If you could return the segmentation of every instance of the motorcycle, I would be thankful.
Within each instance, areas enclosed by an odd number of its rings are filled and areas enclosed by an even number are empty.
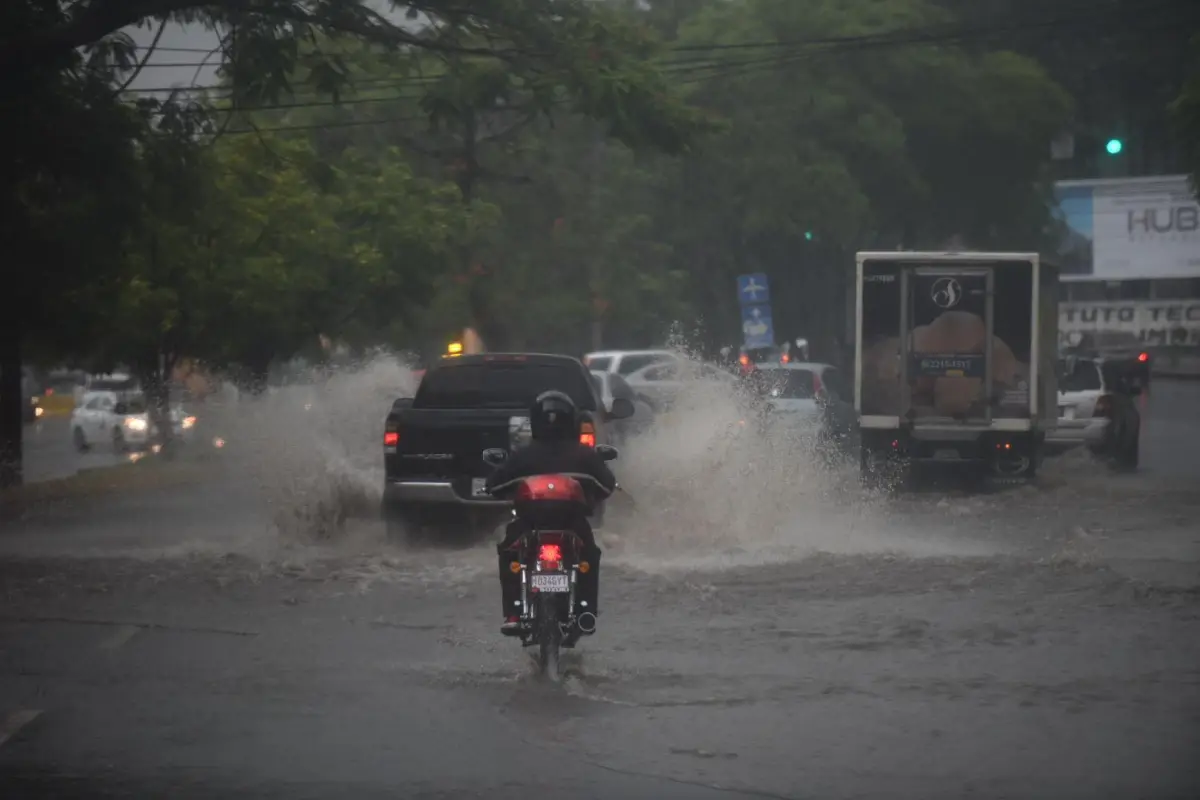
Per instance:
[[[538,663],[541,672],[552,680],[558,680],[560,648],[573,648],[581,637],[596,632],[596,616],[577,599],[578,577],[590,571],[591,565],[582,558],[583,541],[564,521],[590,508],[586,486],[597,483],[590,475],[566,473],[530,476],[493,488],[490,493],[499,498],[512,497],[514,514],[529,524],[530,530],[518,542],[510,569],[520,575],[520,605],[519,624],[513,635],[520,638],[523,647],[539,647]],[[508,451],[496,448],[483,451],[483,462],[496,468],[507,460]],[[610,445],[596,445],[596,452],[606,461],[616,460],[620,452]]]

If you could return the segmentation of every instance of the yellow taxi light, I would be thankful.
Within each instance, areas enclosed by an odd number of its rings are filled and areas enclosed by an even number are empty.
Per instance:
[[[447,354],[453,356],[462,354],[464,349],[462,342],[451,342],[447,347]]]

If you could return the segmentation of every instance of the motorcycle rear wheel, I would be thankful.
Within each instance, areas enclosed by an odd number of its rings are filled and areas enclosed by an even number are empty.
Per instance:
[[[539,647],[539,667],[543,675],[553,682],[559,682],[559,657],[561,638],[561,629],[558,621],[556,596],[552,594],[541,594],[538,599],[536,624]]]

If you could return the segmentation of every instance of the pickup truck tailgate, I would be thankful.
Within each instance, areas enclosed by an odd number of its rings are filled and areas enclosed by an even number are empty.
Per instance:
[[[482,460],[482,450],[490,448],[511,449],[513,438],[529,417],[522,409],[473,409],[455,410],[435,409],[425,410],[407,409],[396,418],[398,441],[394,453],[385,453],[385,467],[388,480],[409,479],[465,479],[486,476],[489,470]],[[454,487],[461,492],[470,487]]]

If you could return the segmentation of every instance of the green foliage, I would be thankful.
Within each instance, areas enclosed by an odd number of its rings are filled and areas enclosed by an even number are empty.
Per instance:
[[[1183,159],[1191,179],[1193,191],[1200,197],[1200,36],[1193,38],[1192,74],[1170,107],[1171,117],[1177,137],[1183,151]]]

